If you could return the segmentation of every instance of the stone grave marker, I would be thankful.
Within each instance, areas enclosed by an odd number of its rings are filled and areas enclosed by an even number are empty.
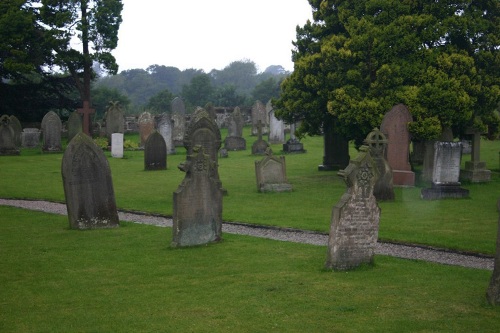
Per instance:
[[[258,131],[258,139],[253,143],[252,148],[252,154],[255,155],[261,155],[265,154],[267,149],[269,145],[266,141],[262,139],[262,124],[261,122],[257,125]]]
[[[106,114],[106,136],[110,143],[112,139],[111,137],[113,133],[125,133],[125,121],[124,117],[123,112],[118,102],[111,102],[108,107]]]
[[[10,117],[6,115],[2,115],[0,118],[0,155],[18,155],[21,153],[16,145],[15,132],[12,126]]]
[[[119,220],[116,205],[111,173],[108,161],[101,148],[96,145],[90,137],[82,132],[79,132],[68,145],[63,157],[61,170],[68,214],[69,224],[72,229],[85,229],[110,228],[119,226]]]
[[[124,134],[122,133],[113,133],[111,136],[111,156],[115,158],[123,158],[124,152]]]
[[[22,126],[18,118],[13,115],[12,115],[8,118],[10,118],[10,124],[12,127],[14,131],[14,139],[16,147],[21,147],[22,143],[21,132],[22,134]]]
[[[228,136],[226,137],[224,147],[228,150],[246,150],[246,141],[243,137],[243,132],[244,120],[239,107],[235,107],[233,113],[229,116],[228,123]]]
[[[292,185],[288,183],[286,172],[285,156],[274,156],[271,148],[267,148],[265,157],[260,161],[255,161],[255,168],[257,184],[257,188],[259,192],[288,192],[293,190]]]
[[[431,188],[424,188],[421,192],[421,198],[429,200],[448,198],[465,198],[469,196],[469,190],[461,188],[459,179],[461,160],[461,142],[448,142],[438,141],[434,143],[434,157]]]
[[[385,158],[385,152],[387,145],[387,140],[384,134],[376,127],[373,131],[368,134],[364,142],[369,147],[371,156],[378,171],[379,176],[378,176],[374,186],[373,193],[375,197],[378,201],[383,201],[394,200],[395,196],[393,186],[393,179],[392,170],[389,164]]]
[[[78,113],[82,114],[83,118],[83,132],[88,135],[91,135],[91,120],[90,116],[95,113],[95,109],[92,109],[89,101],[84,101],[83,104],[83,108],[77,109]]]
[[[42,151],[47,152],[62,152],[61,137],[62,128],[62,124],[60,119],[58,115],[53,111],[49,111],[42,119],[41,127],[43,138]]]
[[[355,268],[364,263],[373,264],[374,254],[378,236],[380,209],[373,194],[373,189],[377,176],[377,169],[367,146],[362,146],[357,157],[349,163],[348,167],[338,173],[343,179],[347,186],[347,191],[343,195],[340,200],[333,208],[328,244],[327,260],[325,265],[327,269],[342,270],[347,270]]]
[[[40,130],[37,128],[24,128],[22,134],[22,146],[26,148],[35,148],[39,146],[40,142]]]
[[[287,153],[304,153],[307,151],[303,149],[303,145],[298,139],[295,134],[296,129],[296,125],[297,124],[294,123],[290,124],[290,137],[284,145],[283,143],[283,151]]]
[[[349,142],[340,134],[335,129],[335,122],[332,116],[330,119],[326,120],[323,125],[324,151],[323,164],[318,166],[318,171],[326,171],[343,169],[348,166],[350,158],[349,153]]]
[[[165,141],[162,135],[157,131],[153,131],[149,136],[145,143],[144,150],[144,157],[145,169],[146,171],[159,170],[163,170],[167,169],[167,149]]]
[[[172,135],[172,139],[175,147],[179,146],[182,148],[184,139],[186,124],[186,111],[184,101],[179,97],[175,97],[171,102],[172,118],[173,126]]]
[[[285,143],[285,125],[283,121],[276,118],[272,104],[270,100],[266,106],[266,112],[268,112],[269,122],[269,129],[268,142],[271,144],[281,144]]]
[[[214,161],[217,165],[219,150],[221,146],[221,136],[220,131],[216,123],[204,109],[198,106],[185,132],[184,141],[184,146],[187,151],[187,155],[193,155],[193,148],[198,145],[202,147],[205,153],[209,155],[212,161]]]
[[[486,294],[488,302],[492,305],[496,306],[500,305],[500,218],[499,216],[497,232],[496,249],[496,253],[494,261],[494,268]],[[500,200],[498,200],[497,205],[500,210]]]
[[[167,151],[167,155],[176,154],[176,150],[175,146],[173,142],[173,128],[171,119],[170,115],[169,115],[165,113],[160,116],[157,127],[158,127],[158,131],[162,136],[165,141]]]
[[[269,123],[268,116],[265,105],[260,101],[258,100],[253,104],[251,112],[252,124],[251,135],[253,136],[258,135],[259,129],[259,120],[261,124],[260,130],[263,135],[269,133]]]
[[[81,115],[77,112],[72,112],[70,116],[69,117],[67,125],[68,129],[68,142],[70,142],[77,133],[82,132],[82,122]]]
[[[139,116],[138,121],[140,140],[140,147],[144,147],[146,141],[151,133],[155,130],[155,126],[154,117],[149,112],[145,111]]]
[[[390,111],[385,114],[380,129],[384,134],[388,141],[388,146],[386,150],[386,158],[393,171],[393,183],[397,186],[415,186],[415,175],[411,168],[409,161],[410,134],[408,128],[408,124],[412,121],[412,117],[407,107],[401,103],[393,107]]]
[[[491,179],[491,171],[486,168],[486,162],[480,161],[480,150],[481,132],[470,129],[468,129],[466,133],[472,135],[471,160],[465,162],[465,170],[462,170],[460,174],[460,179],[467,181],[474,182],[472,183],[489,182]]]
[[[174,247],[180,247],[200,245],[220,241],[222,236],[222,210],[223,190],[218,177],[217,165],[201,145],[196,145],[189,150],[190,151],[185,162],[179,165],[179,169],[186,172],[185,178],[173,195],[173,236],[171,245]]]

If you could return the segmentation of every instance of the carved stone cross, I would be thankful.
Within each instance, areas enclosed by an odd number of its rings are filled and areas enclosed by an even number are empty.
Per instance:
[[[84,101],[83,104],[83,108],[77,109],[78,113],[83,115],[83,132],[88,135],[90,135],[90,115],[94,113],[95,113],[95,109],[90,108],[90,104],[89,101]]]

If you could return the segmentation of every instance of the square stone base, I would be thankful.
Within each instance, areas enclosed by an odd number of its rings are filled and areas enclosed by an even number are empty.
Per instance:
[[[491,171],[486,169],[486,162],[477,162],[467,161],[465,164],[465,170],[460,170],[460,179],[463,181],[469,181],[474,183],[487,182],[491,181]]]
[[[303,153],[307,152],[303,149],[303,144],[299,142],[290,142],[290,141],[284,144],[283,145],[283,151],[286,153]]]
[[[431,188],[425,188],[421,190],[421,198],[425,200],[436,200],[448,198],[469,198],[469,190],[460,187],[460,183],[456,184],[437,184],[433,183]]]
[[[411,187],[415,186],[415,176],[414,172],[410,171],[400,170],[393,170],[393,185],[396,186],[406,186]]]

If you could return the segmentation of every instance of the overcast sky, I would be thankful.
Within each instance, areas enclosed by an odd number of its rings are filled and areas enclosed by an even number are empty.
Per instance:
[[[202,69],[207,73],[214,69],[221,70],[232,62],[247,59],[256,63],[258,71],[264,71],[269,65],[281,65],[288,71],[294,70],[291,58],[292,42],[296,37],[295,29],[297,25],[303,26],[312,16],[312,10],[307,0],[254,0],[250,1],[234,0],[123,0],[122,23],[120,27],[118,46],[113,52],[119,66],[119,71],[137,68],[145,68],[154,64],[177,67],[181,70],[189,68]]]

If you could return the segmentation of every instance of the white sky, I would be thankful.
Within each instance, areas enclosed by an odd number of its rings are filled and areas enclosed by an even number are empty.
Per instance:
[[[250,60],[256,63],[259,73],[271,65],[282,65],[286,70],[293,71],[293,64],[291,60],[292,40],[296,39],[296,25],[303,26],[312,16],[312,10],[307,0],[140,0],[123,0],[122,23],[120,27],[118,47],[112,52],[119,66],[119,71],[138,68],[144,69],[153,64],[177,67],[181,70],[189,68],[202,69],[207,73],[214,69],[221,70],[234,61]]]

